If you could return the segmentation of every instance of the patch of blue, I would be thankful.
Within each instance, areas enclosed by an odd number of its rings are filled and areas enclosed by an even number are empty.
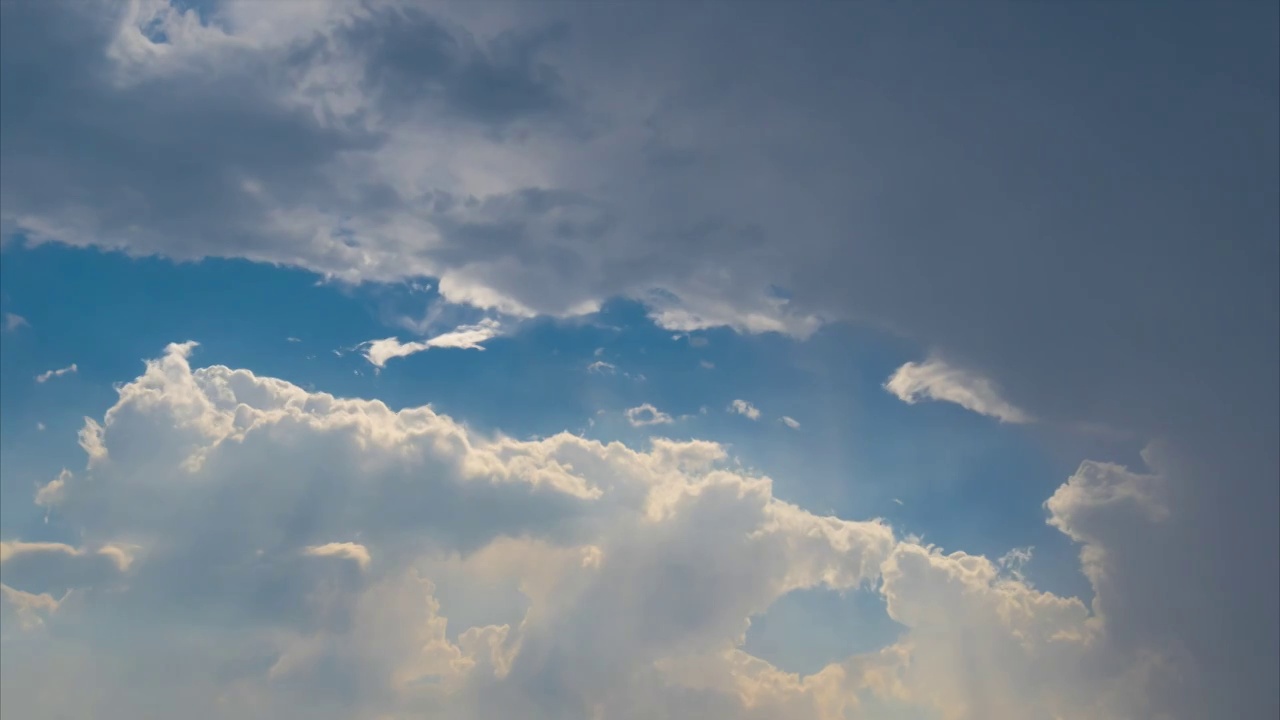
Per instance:
[[[876,651],[896,641],[905,628],[887,618],[885,599],[871,587],[841,591],[818,589],[793,591],[782,597],[764,614],[752,619],[743,649],[783,670],[806,675],[814,673],[833,662],[838,662],[854,655]]]

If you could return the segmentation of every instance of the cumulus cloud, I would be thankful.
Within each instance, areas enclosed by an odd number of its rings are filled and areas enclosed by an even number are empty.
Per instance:
[[[422,341],[402,343],[397,338],[388,338],[366,342],[360,345],[366,359],[377,368],[382,369],[390,359],[404,357],[433,348],[443,348],[484,350],[483,343],[498,336],[502,330],[500,322],[493,319],[485,319],[476,324],[460,326],[453,330]]]
[[[1093,605],[1037,590],[1021,579],[1017,551],[998,561],[897,539],[884,522],[821,517],[773,497],[771,479],[729,468],[725,449],[714,442],[655,440],[647,451],[563,434],[529,441],[480,435],[425,407],[392,411],[379,401],[337,398],[244,370],[189,366],[194,343],[171,345],[140,377],[120,387],[118,400],[91,431],[105,449],[82,478],[66,475],[58,510],[83,543],[5,541],[3,606],[23,632],[5,635],[5,711],[58,713],[88,706],[100,717],[128,717],[146,707],[193,713],[192,717],[446,717],[801,718],[828,720],[885,714],[1012,720],[1041,714],[1072,720],[1153,716],[1152,693],[1183,676],[1186,656],[1126,628],[1133,620],[1112,609],[1143,550],[1133,539],[1170,523],[1161,506],[1166,481],[1113,465],[1086,463],[1047,503],[1051,522],[1077,541],[1096,595]],[[749,621],[787,593],[814,588],[878,588],[904,635],[884,648],[838,660],[807,676],[788,672],[742,650]],[[121,659],[105,671],[76,664],[86,653]],[[35,632],[63,620],[56,642],[36,642]],[[128,635],[89,631],[101,623],[126,623]],[[49,692],[54,683],[76,682],[75,694]],[[351,564],[302,562],[306,556],[349,560]],[[210,636],[190,637],[192,627],[217,628]],[[161,659],[181,656],[182,668],[165,667]],[[164,691],[153,691],[156,672],[166,678]],[[196,641],[202,652],[174,655]]]
[[[77,364],[73,363],[65,367],[57,369],[52,369],[41,373],[34,377],[37,383],[44,383],[51,379],[57,378],[69,374],[77,373]]]
[[[990,380],[950,366],[938,359],[931,359],[921,363],[909,362],[898,368],[885,384],[885,389],[903,401],[912,404],[922,399],[955,403],[966,409],[1010,423],[1024,423],[1032,421],[1027,414],[1003,400]]]
[[[724,470],[725,450],[714,443],[655,440],[647,452],[562,434],[535,442],[479,436],[425,407],[393,412],[377,401],[337,399],[242,370],[189,367],[193,344],[175,344],[140,377],[120,387],[120,398],[95,426],[107,453],[82,479],[68,478],[61,513],[94,552],[131,577],[126,590],[78,583],[74,623],[142,613],[148,622],[130,642],[140,667],[152,667],[143,647],[172,647],[190,621],[226,623],[208,662],[264,648],[270,661],[231,664],[215,692],[229,701],[192,704],[198,716],[221,717],[254,707],[295,705],[291,716],[444,713],[451,717],[490,717],[519,711],[529,717],[565,717],[602,708],[606,715],[687,713],[713,699],[727,719],[761,706],[803,712],[819,701],[803,684],[777,692],[757,661],[739,681],[751,689],[700,690],[681,701],[680,679],[653,666],[686,658],[721,657],[705,667],[734,675],[743,661],[725,653],[741,642],[749,619],[787,592],[821,585],[846,589],[871,583],[894,543],[891,531],[881,523],[820,518],[773,498],[769,479]],[[446,631],[447,616],[496,593],[508,619]],[[6,584],[12,561],[39,556],[82,557],[88,552],[67,544],[5,543]],[[61,646],[24,647],[25,663],[5,663],[6,689],[28,675]],[[53,592],[49,583],[29,574],[14,577],[12,605]],[[137,706],[129,693],[98,694],[100,716],[121,716]],[[289,560],[300,555],[350,559],[361,575]],[[213,699],[193,674],[179,688],[188,700]],[[32,707],[41,694],[6,692],[6,709]],[[136,544],[131,564],[118,563],[121,536]],[[109,649],[86,634],[72,647]],[[360,543],[331,539],[360,533]]]
[[[759,410],[750,402],[740,399],[734,399],[728,407],[729,412],[744,416],[751,420],[758,420],[761,414]]]
[[[34,501],[36,505],[48,508],[56,505],[63,499],[67,483],[74,476],[64,467],[58,476],[38,488]]]
[[[642,405],[625,410],[624,414],[629,423],[635,427],[662,424],[669,424],[673,422],[672,416],[659,410],[649,402]]]

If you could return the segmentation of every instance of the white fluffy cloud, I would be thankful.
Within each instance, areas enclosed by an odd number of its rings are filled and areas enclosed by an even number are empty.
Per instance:
[[[921,363],[909,362],[898,368],[885,384],[885,389],[907,403],[914,403],[922,399],[955,403],[971,411],[997,418],[1002,422],[1017,423],[1031,422],[1031,418],[1025,413],[1002,399],[993,383],[989,380],[966,371],[951,367],[939,359],[931,359]]]
[[[433,348],[442,348],[484,350],[483,343],[498,336],[502,330],[500,322],[493,319],[485,319],[476,324],[461,326],[451,331],[435,336],[424,341],[413,341],[402,344],[396,337],[365,342],[360,346],[366,359],[377,368],[384,368],[388,361],[395,358],[404,357]]]
[[[36,505],[47,507],[51,507],[57,504],[63,499],[67,483],[73,478],[72,472],[64,468],[60,472],[58,476],[38,488],[34,500]]]
[[[1093,612],[1080,601],[1037,591],[994,561],[899,541],[885,523],[820,517],[773,497],[770,479],[727,469],[725,449],[713,442],[655,440],[647,452],[563,434],[532,441],[480,436],[425,407],[394,412],[378,401],[337,398],[227,367],[190,368],[193,343],[171,345],[85,433],[98,443],[84,475],[63,474],[55,513],[81,537],[79,545],[9,541],[0,546],[5,571],[4,608],[23,628],[5,634],[4,711],[22,716],[92,711],[97,718],[129,718],[146,708],[195,717],[529,717],[837,719],[902,714],[1001,720],[1039,716],[1077,719],[1145,716],[1144,689],[1180,660],[1146,644],[1131,648],[1112,641],[1105,577],[1118,529],[1164,523],[1159,478],[1088,463],[1048,503],[1053,523],[1080,542],[1098,595]],[[748,623],[785,593],[817,588],[879,587],[905,635],[882,650],[840,660],[807,677],[783,671],[741,649]],[[111,668],[93,672],[78,660],[91,654],[118,658]],[[70,682],[77,693],[52,692]]]
[[[729,412],[744,416],[751,420],[758,420],[761,414],[758,408],[748,401],[740,399],[734,399],[728,407]]]
[[[625,410],[624,414],[627,420],[632,426],[637,427],[652,425],[670,424],[674,421],[671,415],[659,410],[649,402],[642,405]]]

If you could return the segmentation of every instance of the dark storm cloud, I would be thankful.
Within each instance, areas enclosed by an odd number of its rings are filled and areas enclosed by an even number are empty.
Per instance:
[[[566,28],[561,24],[538,32],[508,32],[498,37],[485,49],[463,31],[457,35],[423,11],[411,7],[383,9],[357,20],[335,34],[335,40],[365,57],[364,77],[369,86],[376,88],[383,106],[398,110],[424,103],[442,104],[461,120],[501,125],[532,116],[557,114],[570,108],[562,80],[554,67],[540,60],[539,51],[547,44],[564,37]]]
[[[44,217],[85,230],[90,236],[72,239],[190,259],[207,255],[211,244],[222,254],[268,255],[260,231],[267,209],[242,188],[246,179],[262,181],[285,196],[328,197],[332,192],[320,169],[340,152],[373,145],[376,138],[324,128],[302,110],[282,107],[272,93],[282,71],[255,62],[238,63],[217,73],[190,73],[146,79],[120,87],[111,76],[105,53],[116,29],[114,18],[94,3],[3,3],[0,139],[5,149],[0,174],[6,220],[24,216]]]

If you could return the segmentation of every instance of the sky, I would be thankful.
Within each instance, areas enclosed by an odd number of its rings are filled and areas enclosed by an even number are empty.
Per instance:
[[[0,2],[0,716],[62,718],[614,718],[996,720],[1267,718],[1280,714],[1280,50],[1280,12],[1274,3],[742,3],[161,0]]]

